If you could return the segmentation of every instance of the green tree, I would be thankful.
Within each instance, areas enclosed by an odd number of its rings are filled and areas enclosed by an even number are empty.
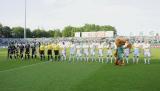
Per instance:
[[[26,30],[26,37],[28,38],[32,38],[33,36],[31,31],[28,27]]]
[[[41,30],[41,37],[49,37],[49,35],[47,31],[43,30]]]
[[[114,31],[114,35],[117,35],[117,31],[116,31],[115,27],[108,25],[104,25],[102,26],[94,24],[85,24],[84,26],[80,27],[67,26],[62,30],[58,29],[52,30],[47,31],[43,29],[36,29],[32,31],[29,29],[26,30],[26,34],[28,38],[32,38],[32,37],[36,38],[45,37],[63,37],[61,36],[66,37],[74,37],[75,32],[86,32],[101,31]],[[24,28],[22,27],[13,27],[11,31],[10,27],[6,26],[3,27],[1,23],[0,25],[0,37],[6,37],[4,38],[12,37],[19,38],[23,38],[24,32]]]
[[[35,29],[34,31],[33,29],[32,36],[36,38],[45,37],[49,37],[49,36],[48,32],[42,29]]]
[[[34,29],[32,33],[33,35],[32,36],[36,38],[40,38],[41,36],[41,30],[39,29],[35,29],[35,31]]]
[[[2,30],[3,26],[0,22],[0,38],[1,38],[3,34],[2,35]]]
[[[55,31],[54,37],[62,37],[62,34],[60,30],[58,29],[53,30]]]
[[[13,31],[9,28],[11,27],[5,26],[3,27],[2,28],[2,33],[4,38],[11,38],[12,36],[11,35],[11,31]]]
[[[67,28],[66,26],[62,32],[62,36],[65,37],[73,37],[74,29],[75,28],[71,26],[67,26]]]
[[[94,24],[86,24],[82,27],[84,28],[84,32],[85,32],[98,31],[97,29],[96,31],[96,25]]]
[[[55,31],[51,30],[48,31],[49,37],[54,37]]]
[[[24,28],[20,27],[13,27],[12,30],[12,37],[17,38],[23,38],[24,34]]]

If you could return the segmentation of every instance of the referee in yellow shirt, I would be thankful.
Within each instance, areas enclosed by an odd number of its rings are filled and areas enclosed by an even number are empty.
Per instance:
[[[48,52],[47,51],[48,57],[48,61],[50,60],[50,56],[52,61],[53,61],[52,50],[52,46],[50,42],[47,46]]]
[[[54,48],[55,60],[55,61],[59,61],[60,60],[60,56],[59,53],[60,47],[57,43],[56,41],[56,45],[55,43],[53,50]]]
[[[45,59],[45,54],[44,53],[45,49],[45,45],[43,44],[41,44],[39,49],[41,61],[43,60],[41,59]]]

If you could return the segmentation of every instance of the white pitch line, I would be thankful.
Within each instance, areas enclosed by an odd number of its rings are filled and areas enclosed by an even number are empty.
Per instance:
[[[25,68],[36,65],[45,63],[47,62],[42,62],[34,64],[24,66],[11,69],[5,70],[0,71],[0,74],[2,72],[13,71],[19,69]]]

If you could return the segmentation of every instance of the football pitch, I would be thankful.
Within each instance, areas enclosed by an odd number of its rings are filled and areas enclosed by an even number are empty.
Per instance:
[[[152,54],[151,63],[150,65],[146,64],[144,64],[143,57],[141,54],[140,63],[138,64],[133,64],[131,58],[130,59],[130,63],[124,66],[115,66],[114,64],[98,63],[97,62],[91,63],[73,63],[69,64],[68,62],[51,62],[47,61],[31,60],[30,61],[26,60],[22,61],[18,60],[8,60],[7,57],[7,50],[5,49],[0,49],[0,91],[159,91],[160,89],[160,49],[152,49]]]

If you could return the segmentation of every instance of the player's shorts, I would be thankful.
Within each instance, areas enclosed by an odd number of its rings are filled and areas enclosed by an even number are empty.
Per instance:
[[[74,55],[75,53],[75,51],[70,51],[70,55]]]
[[[70,50],[70,55],[73,55],[75,53],[74,50]]]
[[[99,50],[99,56],[103,56],[102,50]]]
[[[134,56],[139,56],[139,49],[135,48],[137,49],[134,49]]]
[[[77,53],[76,56],[81,57],[83,55],[81,53]]]
[[[90,53],[93,57],[95,55],[95,51],[93,50],[91,50]]]
[[[62,51],[62,56],[66,57],[66,52],[65,51],[66,50]]]
[[[25,54],[30,54],[30,52],[28,51],[26,51]]]
[[[124,56],[129,56],[130,52],[130,50],[129,49],[125,49],[124,52]]]
[[[16,53],[14,49],[13,54],[15,54]]]
[[[15,53],[18,54],[18,50],[16,50]]]
[[[23,50],[20,50],[20,54],[23,54]]]
[[[139,50],[135,50],[134,52],[134,56],[139,56]]]
[[[112,50],[108,50],[107,52],[107,56],[112,56]]]
[[[44,54],[44,50],[40,50],[40,54]]]
[[[94,56],[95,56],[95,52],[92,52],[91,55]]]
[[[48,50],[47,54],[50,55],[52,55],[52,50]]]
[[[149,52],[144,52],[144,57],[150,57],[151,55],[151,53]]]
[[[66,54],[66,51],[64,50],[62,50],[62,54]]]
[[[124,56],[129,56],[130,52],[128,51],[124,51]]]
[[[32,55],[36,55],[36,51],[32,51]]]
[[[54,52],[56,56],[59,55],[59,50],[54,50]]]
[[[84,53],[87,57],[89,54],[88,50],[84,50]]]
[[[134,53],[134,56],[139,56],[139,53]]]
[[[14,52],[15,51],[11,50],[10,49],[9,54],[13,54]]]
[[[129,53],[127,52],[123,54],[125,55],[123,56],[129,56]]]

